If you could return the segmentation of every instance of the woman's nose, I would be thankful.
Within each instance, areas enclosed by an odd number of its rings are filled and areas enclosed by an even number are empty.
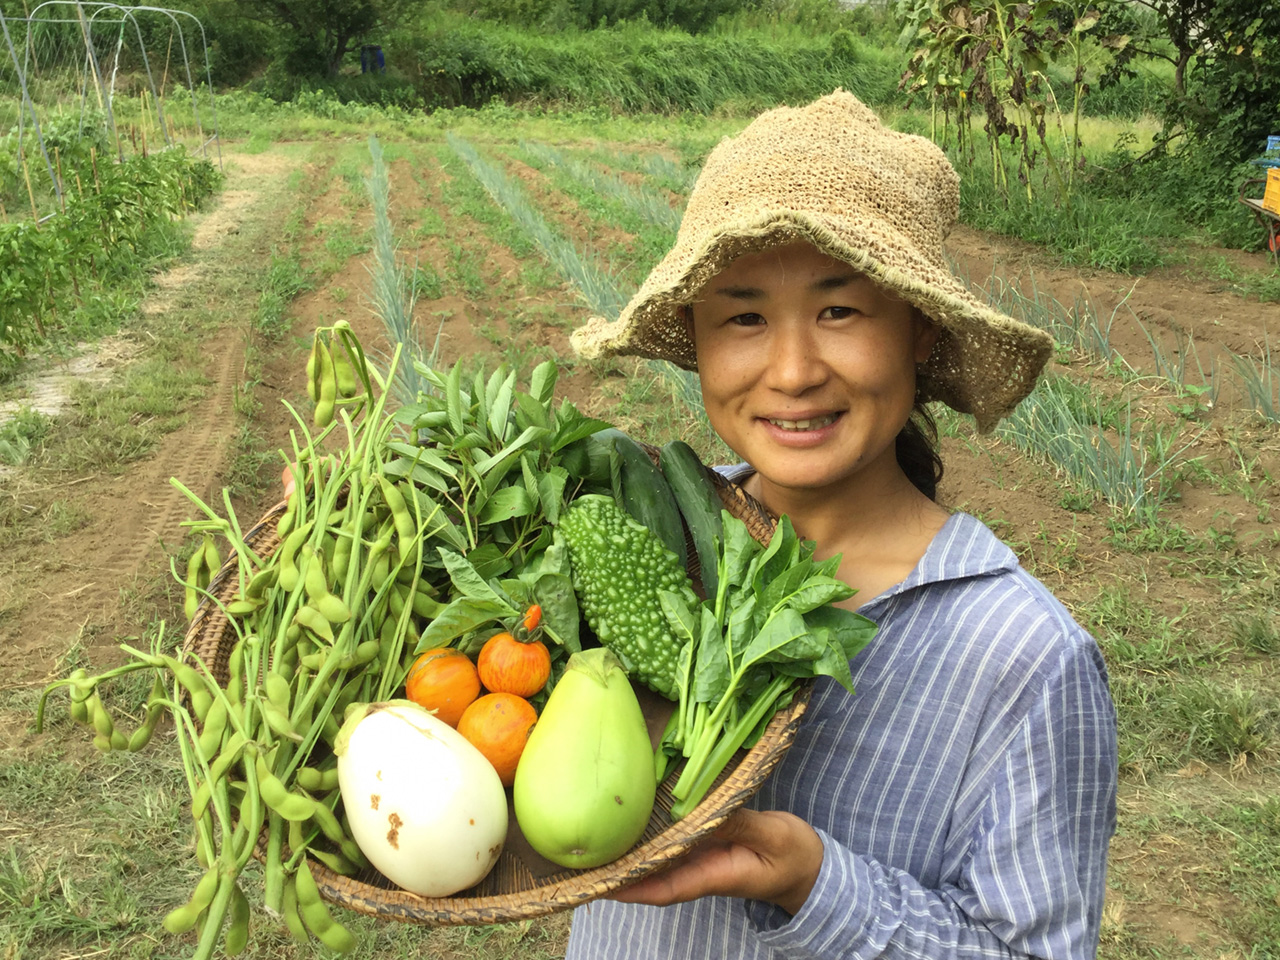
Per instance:
[[[779,324],[779,331],[771,338],[770,353],[764,379],[768,386],[788,394],[800,394],[824,382],[828,375],[829,369],[824,359],[815,331],[805,326]]]

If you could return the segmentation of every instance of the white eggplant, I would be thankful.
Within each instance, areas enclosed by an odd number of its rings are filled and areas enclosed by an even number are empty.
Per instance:
[[[354,839],[369,861],[391,881],[411,892],[430,897],[448,896],[479,883],[496,864],[506,838],[508,819],[505,791],[492,765],[459,733],[410,700],[371,704],[350,714],[335,744],[340,789]]]

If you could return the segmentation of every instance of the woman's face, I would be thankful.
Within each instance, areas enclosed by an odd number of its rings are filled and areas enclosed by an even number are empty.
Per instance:
[[[908,303],[885,292],[851,266],[826,255],[807,242],[798,242],[739,258],[704,286],[692,309],[692,327],[704,402],[712,426],[731,448],[754,467],[764,483],[797,490],[829,488],[874,466],[897,470],[893,442],[914,408],[916,363],[926,360],[937,336],[936,328],[914,312]]]

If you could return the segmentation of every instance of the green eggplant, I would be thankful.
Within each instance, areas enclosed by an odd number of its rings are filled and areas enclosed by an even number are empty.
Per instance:
[[[605,864],[623,855],[640,839],[648,823],[655,800],[654,756],[640,704],[617,655],[602,646],[572,654],[564,673],[552,691],[521,755],[512,789],[516,820],[532,848],[549,860],[564,867],[587,868]]]

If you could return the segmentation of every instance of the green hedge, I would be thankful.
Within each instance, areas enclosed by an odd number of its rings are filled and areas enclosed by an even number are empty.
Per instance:
[[[767,38],[763,36],[694,35],[637,24],[602,30],[547,35],[452,18],[398,37],[389,52],[398,72],[413,79],[426,107],[480,106],[496,98],[509,102],[553,102],[574,107],[603,106],[623,112],[714,112],[725,107],[752,110],[782,102],[803,103],[843,86],[874,106],[897,102],[901,54],[869,45],[847,30],[811,38]]]

